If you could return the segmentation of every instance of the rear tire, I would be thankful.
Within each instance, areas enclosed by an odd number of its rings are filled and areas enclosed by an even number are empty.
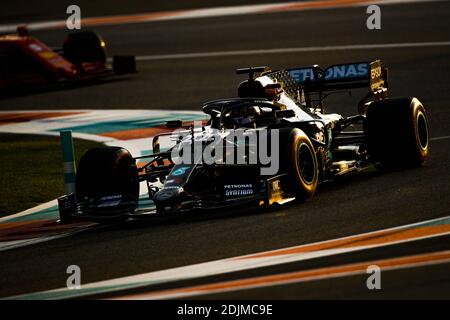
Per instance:
[[[97,62],[106,63],[106,56],[105,43],[101,37],[97,33],[90,31],[83,31],[69,34],[63,45],[64,57],[75,64],[80,65],[84,62]]]
[[[381,162],[382,166],[387,167],[410,166],[421,166],[428,160],[430,151],[429,130],[428,120],[425,109],[421,102],[416,98],[398,98],[382,100],[370,103],[368,107],[367,116],[366,130],[368,137],[368,151],[372,160]]]
[[[305,200],[311,198],[314,194],[317,188],[319,176],[318,171],[319,170],[318,161],[313,145],[307,135],[301,130],[297,128],[284,128],[280,130],[280,166],[289,173],[291,177],[295,195],[298,200]]]

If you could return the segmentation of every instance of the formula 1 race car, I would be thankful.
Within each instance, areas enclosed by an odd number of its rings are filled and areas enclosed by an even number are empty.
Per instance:
[[[160,135],[153,137],[153,154],[145,157],[150,160],[143,166],[137,167],[136,161],[127,150],[119,147],[102,147],[89,150],[80,160],[76,178],[76,195],[65,196],[62,217],[75,216],[98,221],[141,216],[137,212],[140,182],[146,182],[149,196],[156,206],[156,213],[182,212],[187,210],[228,208],[245,204],[267,207],[295,200],[304,200],[312,197],[320,183],[332,180],[339,176],[369,168],[393,168],[423,165],[429,156],[429,126],[425,108],[417,98],[388,98],[387,70],[380,60],[376,61],[334,65],[323,70],[318,66],[276,71],[272,71],[266,67],[256,67],[236,70],[240,74],[246,73],[250,78],[239,85],[237,98],[206,102],[202,111],[210,117],[207,125],[183,127],[181,122],[171,121],[166,125],[178,129],[168,134],[175,144],[166,151],[160,151]],[[324,110],[325,92],[368,87],[367,95],[358,104],[358,114],[346,117],[336,114],[327,114]],[[215,159],[205,160],[206,153]],[[254,73],[261,73],[256,79]]]
[[[69,34],[62,47],[57,49],[51,49],[38,39],[31,37],[25,27],[19,27],[16,34],[4,35],[0,36],[0,95],[25,92],[31,89],[48,89],[63,84],[80,84],[86,81],[116,74],[136,73],[135,57],[131,56],[114,56],[112,67],[107,63],[106,46],[105,42],[97,33],[90,31],[82,31]]]

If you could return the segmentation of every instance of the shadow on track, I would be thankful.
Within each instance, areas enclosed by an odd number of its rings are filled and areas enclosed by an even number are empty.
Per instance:
[[[286,209],[302,205],[305,201],[295,201],[282,205],[275,205],[269,208],[262,208],[255,205],[243,209],[238,207],[224,210],[195,210],[190,212],[178,213],[167,213],[159,215],[151,215],[148,217],[137,219],[131,219],[125,222],[110,224],[101,224],[97,227],[86,231],[87,232],[107,232],[121,230],[128,230],[149,228],[156,227],[199,222],[226,219],[238,219],[243,216],[270,215],[278,212],[283,209]],[[318,188],[318,194],[330,192],[348,187],[350,185],[357,185],[362,182],[382,176],[391,173],[392,171],[374,169],[337,178],[335,181],[324,183]],[[313,198],[305,202],[321,201]],[[404,170],[396,170],[397,172]]]
[[[112,76],[106,79],[104,78],[95,78],[83,80],[79,80],[75,82],[58,83],[46,85],[34,86],[29,86],[18,88],[14,88],[10,89],[6,92],[0,92],[0,100],[5,100],[12,99],[20,97],[30,96],[42,94],[50,92],[56,92],[77,90],[84,87],[99,86],[111,83],[115,83],[129,80],[135,78],[134,73],[129,75],[122,75]]]

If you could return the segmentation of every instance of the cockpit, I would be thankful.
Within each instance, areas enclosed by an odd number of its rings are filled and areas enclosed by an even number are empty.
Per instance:
[[[281,110],[279,106],[266,99],[244,98],[233,99],[213,101],[204,105],[203,111],[211,116],[208,124],[213,128],[218,129],[256,128],[266,126],[274,123],[274,120],[282,115],[280,111],[286,112],[288,110]],[[282,116],[289,116],[289,114],[287,113]],[[291,117],[295,114],[292,111]]]

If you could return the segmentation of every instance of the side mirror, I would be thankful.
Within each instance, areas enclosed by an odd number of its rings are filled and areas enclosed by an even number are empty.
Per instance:
[[[171,128],[178,128],[182,127],[182,121],[180,120],[170,120],[172,121],[167,121],[166,123],[166,127]]]
[[[154,153],[158,153],[160,152],[160,148],[159,137],[158,135],[154,137],[153,136],[152,145],[152,152]]]
[[[295,111],[290,109],[288,110],[279,110],[275,112],[275,116],[278,118],[287,118],[294,117],[295,115]]]

